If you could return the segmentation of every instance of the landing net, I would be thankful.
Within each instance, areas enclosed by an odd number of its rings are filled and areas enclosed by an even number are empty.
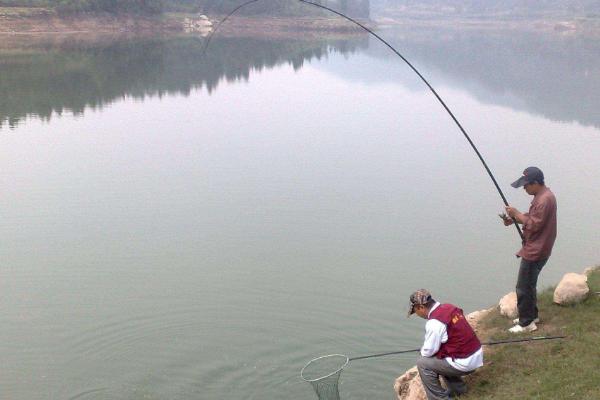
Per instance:
[[[319,400],[340,400],[338,385],[340,376],[342,371],[349,361],[347,356],[339,354],[333,354],[316,358],[307,363],[301,371],[301,378],[307,382],[311,383],[317,395]]]

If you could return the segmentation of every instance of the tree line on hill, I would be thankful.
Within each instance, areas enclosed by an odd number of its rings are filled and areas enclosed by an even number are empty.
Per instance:
[[[248,0],[0,0],[0,7],[40,7],[49,8],[62,13],[93,12],[146,14],[158,14],[169,11],[202,13],[210,15],[221,14],[226,14]],[[323,12],[315,7],[310,7],[295,0],[264,0],[249,5],[240,10],[239,15],[278,15],[289,16],[322,14]],[[370,0],[310,0],[317,3],[331,7],[342,12],[358,17],[369,17]]]
[[[525,15],[532,15],[550,12],[559,12],[571,14],[589,14],[597,17],[600,13],[600,1],[596,0],[371,0],[372,9],[374,13],[383,13],[395,10],[405,10],[410,9],[433,10],[444,12],[453,12],[463,14],[476,14],[491,15],[499,13],[507,13]]]

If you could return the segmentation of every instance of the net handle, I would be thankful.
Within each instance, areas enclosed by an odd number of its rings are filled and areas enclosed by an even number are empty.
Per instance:
[[[304,381],[309,382],[316,382],[323,379],[327,378],[336,374],[345,368],[348,364],[350,360],[348,356],[341,354],[331,354],[327,355],[318,357],[311,360],[302,368],[301,372],[301,376]],[[333,372],[324,376],[313,379],[308,379],[304,377],[304,372],[307,367],[312,363],[321,359],[335,356],[346,358],[344,364],[339,368]]]

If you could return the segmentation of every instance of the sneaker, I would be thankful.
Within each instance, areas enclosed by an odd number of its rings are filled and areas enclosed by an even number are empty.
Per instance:
[[[513,319],[512,322],[514,324],[518,324],[519,322],[519,318],[515,318],[517,319]],[[533,322],[537,324],[538,322],[539,324],[540,320],[539,318],[535,318]]]
[[[537,330],[537,327],[534,321],[528,325],[524,327],[518,324],[509,329],[509,332],[514,333],[522,333],[531,332]]]

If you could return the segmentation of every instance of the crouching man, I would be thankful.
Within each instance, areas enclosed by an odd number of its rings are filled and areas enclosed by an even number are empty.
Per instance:
[[[451,304],[441,304],[435,301],[427,290],[421,289],[411,294],[408,316],[414,313],[420,317],[426,319],[424,343],[420,351],[421,355],[417,361],[417,366],[428,400],[448,400],[452,396],[464,394],[467,390],[466,385],[461,376],[469,374],[483,365],[483,352],[481,344],[475,333],[467,321],[461,309]],[[441,387],[440,376],[444,379],[448,390]]]

